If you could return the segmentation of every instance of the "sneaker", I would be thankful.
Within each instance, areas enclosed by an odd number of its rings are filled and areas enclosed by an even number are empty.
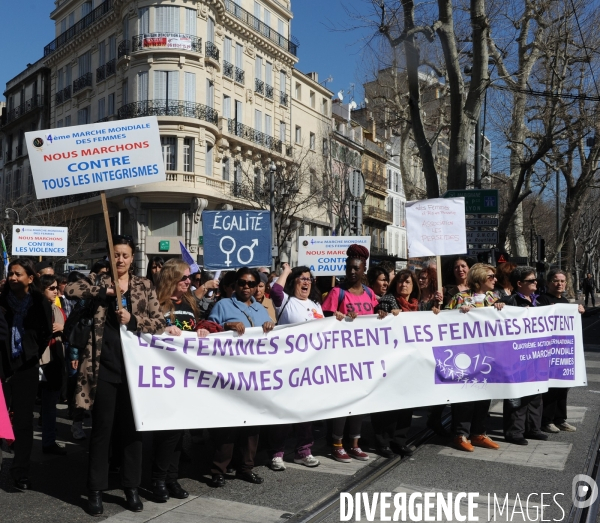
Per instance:
[[[456,436],[453,441],[453,446],[459,450],[467,451],[469,452],[473,452],[474,448],[470,441],[463,435],[459,435],[461,436]]]
[[[576,427],[570,424],[565,421],[565,422],[559,424],[557,427],[560,431],[570,432],[574,432],[577,430]]]
[[[73,439],[78,440],[86,439],[86,435],[83,429],[82,422],[74,422],[72,425],[71,430],[73,438]]]
[[[352,460],[348,454],[343,447],[339,447],[339,448],[334,447],[332,454],[333,458],[338,461],[344,463],[350,463]]]
[[[550,424],[542,426],[541,429],[544,432],[551,433],[555,434],[560,432],[560,430],[555,424],[551,423]]]
[[[296,458],[294,459],[294,463],[304,465],[308,467],[315,467],[319,465],[320,461],[312,455],[309,455],[303,458]]]
[[[286,470],[286,467],[282,457],[273,457],[271,463],[270,468],[274,471],[281,471]]]
[[[358,447],[354,448],[352,448],[348,451],[348,455],[355,459],[363,461],[365,461],[369,460],[369,455],[365,453]]]
[[[496,443],[488,436],[484,434],[485,435],[472,435],[470,439],[472,446],[482,447],[483,448],[497,450],[500,446]]]

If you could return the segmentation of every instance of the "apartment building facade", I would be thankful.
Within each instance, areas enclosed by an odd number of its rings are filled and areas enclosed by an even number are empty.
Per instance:
[[[244,173],[253,172],[264,179],[273,163],[280,169],[293,169],[311,146],[310,136],[329,122],[331,93],[312,78],[296,70],[298,43],[291,35],[291,6],[288,0],[103,0],[57,0],[51,16],[56,26],[56,39],[44,48],[44,61],[50,72],[49,94],[51,103],[48,128],[157,115],[167,179],[161,183],[110,191],[107,195],[116,232],[132,234],[139,247],[136,260],[137,269],[143,273],[149,255],[178,256],[180,240],[194,253],[203,254],[201,214],[204,209],[252,208],[258,206],[238,191]],[[89,261],[104,255],[104,240],[98,195],[86,194],[79,201],[67,203],[92,222],[90,246],[84,257]],[[303,227],[311,228],[310,218],[325,224],[318,212],[309,212],[299,218],[298,232]],[[292,96],[297,83],[307,98]],[[295,130],[301,128],[300,141]]]

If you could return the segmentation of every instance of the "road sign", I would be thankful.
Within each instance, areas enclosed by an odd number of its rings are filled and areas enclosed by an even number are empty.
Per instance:
[[[475,189],[473,190],[454,190],[448,191],[444,194],[443,198],[450,198],[465,197],[465,214],[498,214],[498,205],[499,199],[498,194],[498,190],[494,189],[486,190]]]
[[[498,231],[480,231],[467,231],[467,243],[471,244],[475,243],[484,244],[497,244],[498,240]]]
[[[272,240],[270,220],[270,213],[266,211],[204,211],[202,215],[204,248],[204,264],[206,269],[213,270],[231,270],[246,266],[253,267],[270,266],[272,261],[271,254],[271,244]]]
[[[349,176],[349,189],[350,193],[354,198],[359,199],[363,197],[365,192],[365,183],[363,173],[359,170],[355,169]]]
[[[466,227],[495,227],[499,226],[499,218],[470,218],[472,219],[466,218]]]

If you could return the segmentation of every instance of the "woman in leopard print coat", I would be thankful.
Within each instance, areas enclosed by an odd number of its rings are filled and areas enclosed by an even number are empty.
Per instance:
[[[122,326],[133,332],[160,334],[165,330],[165,321],[152,283],[147,279],[134,276],[130,272],[136,247],[130,236],[115,236],[113,240],[117,275],[115,283],[109,275],[102,275],[95,286],[84,280],[70,283],[64,291],[69,299],[92,299],[97,308],[90,337],[80,359],[76,400],[78,406],[92,410],[93,421],[89,449],[88,485],[89,492],[87,512],[98,517],[103,513],[102,491],[108,489],[108,472],[110,441],[118,417],[116,436],[119,440],[122,451],[121,483],[125,493],[127,506],[131,511],[138,512],[144,509],[137,490],[141,482],[142,464],[142,433],[136,431],[121,343],[120,331]],[[117,305],[115,285],[119,285],[122,295],[120,309]],[[91,281],[97,281],[94,274]]]

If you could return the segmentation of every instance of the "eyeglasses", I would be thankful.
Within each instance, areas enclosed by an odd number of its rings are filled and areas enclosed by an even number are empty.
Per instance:
[[[492,274],[493,275],[487,275],[487,279],[490,280],[498,279],[497,278],[496,276]]]
[[[529,283],[527,284],[537,283],[537,279],[529,279],[527,280],[523,280],[522,283]]]
[[[300,277],[299,276],[298,281],[308,283],[313,283],[313,278],[304,277]]]
[[[238,279],[240,280],[237,280],[237,285],[243,289],[246,285],[247,286],[252,289],[258,286],[258,283],[255,281],[251,281],[242,279]]]
[[[180,281],[183,282],[190,280],[191,280],[191,277],[189,275],[185,275],[181,277]]]
[[[55,286],[49,286],[51,287],[47,287],[46,289],[52,291],[58,290],[56,289],[59,287]]]

